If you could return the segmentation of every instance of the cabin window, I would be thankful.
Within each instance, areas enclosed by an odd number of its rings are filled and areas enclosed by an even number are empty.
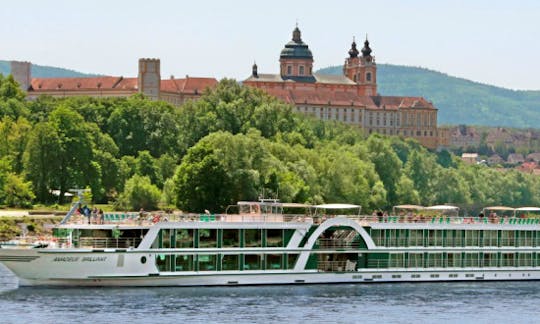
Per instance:
[[[497,267],[497,253],[486,253],[484,252],[483,260],[483,264],[480,266],[487,267]]]
[[[201,271],[215,271],[216,269],[216,262],[217,258],[216,255],[208,254],[197,255],[198,265],[198,270]]]
[[[280,254],[267,254],[266,257],[266,269],[271,270],[283,269],[282,268],[282,255]]]
[[[387,229],[386,232],[386,246],[396,246],[397,240],[396,241],[397,235],[397,233],[395,229]]]
[[[443,265],[443,254],[441,253],[429,253],[428,256],[428,267],[442,267]]]
[[[515,266],[515,254],[513,253],[502,253],[501,256],[501,266],[504,267],[511,267]]]
[[[473,230],[468,230],[466,231],[465,232],[465,246],[478,246],[479,242],[479,231]]]
[[[532,266],[533,264],[533,254],[531,253],[518,253],[518,265],[523,267],[528,266]]]
[[[259,229],[246,229],[244,232],[244,246],[247,247],[262,247],[262,239],[261,230]]]
[[[223,239],[222,237],[223,242],[222,247],[226,248],[239,247],[240,247],[240,231],[237,229],[223,229]]]
[[[487,230],[483,232],[483,246],[490,246],[494,247],[498,246],[498,238],[497,231],[491,231]]]
[[[442,231],[440,230],[429,230],[428,235],[428,246],[442,246],[443,237],[442,236]]]
[[[244,256],[244,270],[260,270],[261,268],[261,255],[257,254],[247,254],[245,255]]]
[[[412,228],[409,232],[409,235],[408,246],[423,246],[423,230],[412,230]]]
[[[518,234],[518,246],[532,246],[533,238],[533,232],[531,231],[519,231]]]
[[[515,232],[510,230],[503,230],[501,233],[501,246],[515,246]]]
[[[447,266],[450,267],[461,267],[462,265],[462,254],[460,253],[448,253],[447,256]]]
[[[408,267],[411,268],[421,268],[424,266],[423,263],[424,254],[422,253],[409,253],[408,263]]]
[[[463,266],[466,267],[478,267],[479,265],[479,253],[465,253],[464,258],[464,262]]]
[[[283,231],[280,229],[268,229],[266,232],[267,235],[266,244],[267,247],[283,247]]]
[[[287,254],[287,263],[286,268],[289,269],[294,269],[295,266],[298,258],[299,256],[299,254]]]
[[[156,265],[159,271],[163,271],[166,272],[172,271],[171,267],[172,261],[172,255],[158,254],[156,256]]]
[[[240,270],[239,255],[235,254],[230,254],[232,255],[223,255],[221,256],[222,260],[222,270]]]
[[[389,265],[387,265],[391,268],[402,268],[405,266],[404,261],[404,254],[402,253],[391,253],[389,256]]]
[[[175,243],[175,247],[178,248],[193,248],[194,246],[193,233],[193,229],[177,229],[176,232]]]
[[[371,229],[371,236],[376,246],[384,246],[385,241],[384,240],[384,230],[376,229]]]
[[[201,248],[208,248],[217,247],[217,230],[215,229],[199,229],[199,243],[198,247]]]
[[[176,255],[175,264],[175,271],[193,271],[193,255]]]

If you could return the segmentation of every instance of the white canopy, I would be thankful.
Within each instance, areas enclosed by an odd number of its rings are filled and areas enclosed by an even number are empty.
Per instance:
[[[538,207],[519,207],[521,208],[517,208],[514,210],[519,211],[540,211],[540,208]]]
[[[420,210],[425,208],[424,206],[416,205],[398,205],[393,207],[395,209],[409,209]]]
[[[493,206],[489,207],[485,207],[484,210],[501,211],[514,211],[515,209],[510,207],[502,206]]]
[[[429,210],[459,210],[459,207],[448,205],[435,205],[433,206],[427,207],[424,209]]]
[[[322,205],[318,205],[312,206],[318,209],[352,209],[361,208],[361,206],[360,205],[346,204],[320,204]]]
[[[285,208],[307,208],[311,206],[311,205],[299,203],[281,203],[281,206]]]

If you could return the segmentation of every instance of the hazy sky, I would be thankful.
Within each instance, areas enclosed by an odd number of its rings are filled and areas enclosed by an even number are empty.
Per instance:
[[[161,58],[162,77],[191,75],[196,76],[231,77],[241,80],[250,75],[252,62],[256,60],[260,73],[278,73],[279,52],[289,40],[297,19],[304,38],[314,55],[315,69],[342,64],[354,35],[361,42],[367,33],[377,62],[425,67],[472,80],[517,89],[540,89],[540,0],[470,0],[454,1],[412,0],[286,1],[276,0],[270,1],[198,0],[184,1],[92,0],[40,1],[36,0],[12,1],[2,1],[0,9],[0,60],[27,60],[37,64],[64,67],[86,72],[114,75],[135,76],[137,72],[137,60],[141,57]]]

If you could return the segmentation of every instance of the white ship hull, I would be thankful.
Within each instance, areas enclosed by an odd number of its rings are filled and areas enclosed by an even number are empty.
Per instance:
[[[138,287],[151,286],[218,286],[263,285],[312,284],[364,283],[464,281],[523,280],[540,280],[540,268],[535,267],[481,268],[441,268],[419,269],[404,268],[363,270],[341,272],[320,272],[316,270],[295,271],[291,270],[214,271],[159,272],[153,263],[140,264],[140,257],[145,256],[150,259],[154,256],[148,253],[132,252],[119,253],[115,252],[91,253],[93,252],[41,251],[37,249],[1,249],[0,260],[19,277],[19,286],[112,286]]]

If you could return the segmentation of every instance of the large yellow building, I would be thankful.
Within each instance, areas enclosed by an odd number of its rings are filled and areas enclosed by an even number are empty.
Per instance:
[[[286,44],[280,55],[280,74],[260,74],[255,63],[252,68],[252,75],[244,81],[244,85],[259,88],[295,106],[298,112],[311,115],[324,120],[336,120],[363,128],[367,134],[375,132],[387,135],[395,135],[414,138],[427,147],[436,148],[441,140],[437,127],[437,110],[432,103],[421,97],[382,96],[377,93],[377,68],[369,41],[365,40],[363,48],[358,52],[356,41],[353,41],[343,68],[343,75],[328,75],[313,73],[313,55],[307,44],[302,41],[300,30],[296,27],[291,41]]]

